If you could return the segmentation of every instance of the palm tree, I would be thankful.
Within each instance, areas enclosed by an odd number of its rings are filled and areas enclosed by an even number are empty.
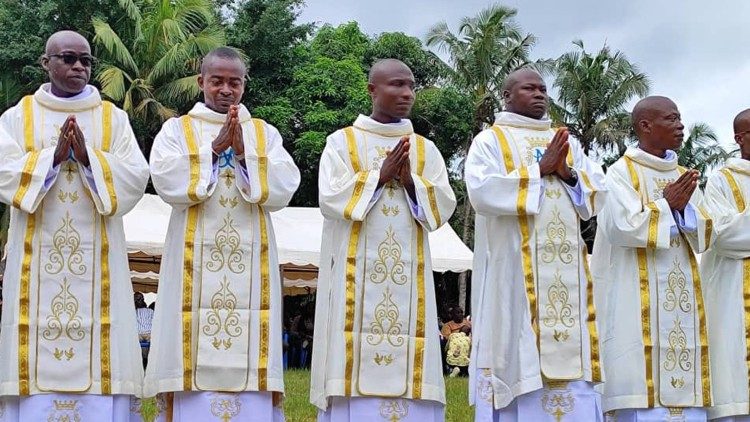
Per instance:
[[[477,16],[461,18],[458,33],[452,33],[446,22],[439,22],[429,30],[426,40],[427,47],[435,47],[449,54],[450,80],[458,88],[474,99],[474,114],[471,136],[465,140],[462,150],[464,158],[474,136],[494,121],[494,114],[501,109],[501,89],[506,76],[515,69],[531,63],[529,53],[537,39],[532,35],[523,33],[521,29],[513,20],[517,13],[516,9],[496,4],[481,11]],[[472,231],[473,211],[466,196],[458,215],[463,216],[462,229],[462,241],[470,245]],[[459,275],[459,305],[466,310],[466,272]],[[463,162],[457,172],[462,173]]]
[[[122,107],[130,117],[146,124],[151,129],[159,127],[166,119],[177,115],[177,108],[188,104],[196,99],[200,93],[197,80],[201,57],[215,48],[225,44],[224,32],[216,21],[212,2],[208,0],[155,0],[139,2],[132,0],[121,0],[120,4],[125,10],[130,24],[115,30],[106,22],[96,18],[92,20],[95,34],[94,42],[103,61],[96,78],[101,83],[102,93]]]
[[[557,59],[554,67],[555,77],[553,86],[557,89],[557,101],[551,105],[550,114],[554,121],[569,128],[571,134],[580,141],[585,153],[589,154],[592,147],[597,146],[610,151],[616,148],[620,150],[630,132],[630,125],[625,106],[631,99],[646,96],[649,90],[649,79],[620,52],[612,52],[606,45],[595,54],[587,53],[581,40],[572,42],[580,49],[562,55]]]
[[[688,137],[683,143],[678,153],[678,164],[684,167],[698,170],[700,173],[700,183],[701,187],[705,186],[708,171],[712,169],[720,166],[729,158],[733,155],[733,151],[727,151],[718,143],[718,137],[712,128],[705,123],[696,123],[690,126]]]

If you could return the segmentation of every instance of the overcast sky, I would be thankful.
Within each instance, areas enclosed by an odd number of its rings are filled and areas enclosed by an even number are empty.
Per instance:
[[[684,125],[700,121],[711,125],[724,145],[733,143],[731,123],[736,113],[750,106],[750,1],[744,0],[619,0],[507,0],[500,3],[518,9],[517,21],[525,31],[533,33],[539,40],[532,53],[533,58],[554,58],[574,48],[571,41],[582,38],[588,51],[597,51],[605,42],[614,50],[620,50],[651,79],[651,94],[665,95],[673,99],[682,113]],[[363,32],[372,35],[384,32],[400,31],[424,40],[427,31],[435,22],[446,21],[455,32],[461,17],[475,15],[493,2],[473,0],[309,0],[300,17],[300,21],[337,24],[357,20]]]

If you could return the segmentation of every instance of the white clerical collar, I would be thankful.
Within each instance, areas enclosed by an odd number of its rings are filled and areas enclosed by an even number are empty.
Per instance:
[[[666,150],[666,154],[664,158],[653,155],[637,147],[630,147],[625,151],[625,156],[642,165],[661,171],[667,171],[676,169],[678,165],[678,156],[673,150]]]
[[[41,85],[35,93],[34,98],[41,104],[46,107],[51,109],[69,112],[82,111],[97,107],[101,104],[101,98],[98,90],[91,85],[87,85],[82,92],[71,97],[58,97],[51,92],[51,83],[46,83]]]
[[[189,112],[188,115],[194,118],[213,123],[222,124],[226,121],[226,113],[222,114],[210,109],[203,102],[197,102]],[[241,124],[251,119],[250,113],[244,105],[240,104],[239,107],[239,120]]]
[[[551,127],[551,119],[536,119],[510,112],[504,111],[497,114],[495,121],[495,125],[507,126],[523,128],[534,130],[549,130]]]
[[[743,159],[741,158],[733,157],[728,159],[725,166],[740,173],[750,175],[750,160]]]
[[[396,137],[410,135],[414,133],[413,127],[411,121],[408,119],[402,119],[396,123],[380,123],[369,117],[360,114],[355,121],[353,126],[356,128],[379,135],[383,137]]]

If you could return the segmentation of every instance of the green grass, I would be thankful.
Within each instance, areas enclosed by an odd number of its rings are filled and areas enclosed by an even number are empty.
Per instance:
[[[287,370],[285,374],[285,390],[284,410],[287,422],[316,422],[317,410],[309,401],[310,372],[306,370]],[[468,378],[463,377],[459,378],[445,378],[447,407],[445,412],[447,422],[469,422],[473,420],[473,410],[468,404]],[[155,403],[153,399],[144,399],[142,407],[142,414],[145,422],[151,422],[155,413]]]

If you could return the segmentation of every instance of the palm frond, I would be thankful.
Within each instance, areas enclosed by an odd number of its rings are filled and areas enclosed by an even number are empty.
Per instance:
[[[185,103],[195,101],[199,96],[201,92],[197,82],[198,74],[177,79],[162,86],[155,91],[154,95],[163,102],[173,104]]]
[[[108,23],[98,18],[93,18],[92,23],[95,35],[93,40],[96,45],[102,47],[106,52],[106,58],[110,58],[113,62],[119,65],[125,71],[135,75],[139,74],[138,67],[127,46],[123,42],[117,33],[112,29]]]
[[[115,102],[119,102],[123,100],[126,92],[125,80],[126,78],[124,72],[119,67],[108,65],[104,65],[103,69],[98,74],[97,79],[101,84],[101,89],[103,94]]]

